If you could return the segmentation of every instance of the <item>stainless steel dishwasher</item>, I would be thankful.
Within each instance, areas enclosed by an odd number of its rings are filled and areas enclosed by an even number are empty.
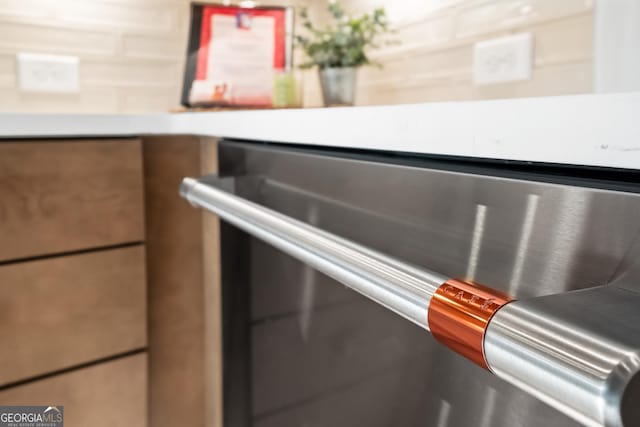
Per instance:
[[[637,172],[538,164],[514,163],[286,146],[225,140],[219,146],[220,176],[185,179],[180,193],[193,204],[218,214],[224,220],[221,233],[223,301],[224,426],[228,427],[425,426],[444,427],[579,426],[640,426],[640,214]]]

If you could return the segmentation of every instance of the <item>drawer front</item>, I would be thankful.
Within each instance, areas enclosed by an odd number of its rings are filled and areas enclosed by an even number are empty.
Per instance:
[[[9,389],[0,392],[0,405],[53,405],[64,406],[64,427],[81,427],[85,426],[98,427],[127,426],[143,427],[147,425],[147,355],[139,354],[92,366]]]
[[[98,247],[144,240],[141,142],[135,139],[122,140],[59,141],[26,142],[0,142],[0,237],[0,261]]]
[[[0,266],[0,341],[2,345],[0,352],[0,385],[6,384],[136,349],[144,348],[146,344],[146,299],[144,246],[136,246]]]

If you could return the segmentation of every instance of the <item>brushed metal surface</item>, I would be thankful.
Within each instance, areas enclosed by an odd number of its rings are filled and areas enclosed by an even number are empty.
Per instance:
[[[630,427],[640,425],[640,413],[636,405],[622,404],[640,393],[640,313],[640,293],[610,285],[597,288],[513,302],[500,309],[494,316],[487,329],[484,345],[485,355],[490,368],[495,374],[525,390],[588,426]]]
[[[194,205],[215,213],[222,219],[288,254],[431,332],[438,341],[484,368],[489,368],[501,378],[526,391],[587,426],[623,427],[638,424],[640,420],[633,406],[622,404],[637,395],[635,378],[640,370],[640,294],[610,286],[514,302],[502,312],[501,307],[509,303],[510,297],[487,287],[469,282],[445,278],[433,272],[423,271],[313,226],[286,216],[216,187],[227,180],[183,178],[180,194]],[[566,316],[569,310],[580,313],[592,311],[605,321],[592,325],[580,316]],[[288,338],[278,348],[288,349]],[[428,322],[425,321],[425,307],[428,307]],[[282,341],[283,332],[274,338]],[[488,324],[493,316],[495,325]],[[438,283],[443,283],[433,292]]]
[[[304,221],[397,258],[454,277],[485,283],[521,299],[604,285],[623,276],[626,290],[640,291],[636,261],[628,256],[639,230],[640,198],[635,194],[587,188],[339,158],[252,144],[222,143],[221,148],[221,174],[233,176],[260,175],[267,179],[257,182],[245,196],[269,208]],[[249,256],[255,258],[250,271],[253,323],[251,372],[260,379],[259,390],[253,382],[253,425],[307,426],[471,426],[488,427],[533,426],[575,426],[579,423],[438,345],[409,322],[405,334],[381,332],[378,342],[407,349],[392,365],[386,364],[384,349],[371,345],[366,370],[357,378],[345,374],[362,365],[361,356],[354,360],[352,347],[371,335],[358,325],[398,318],[383,310],[361,310],[357,304],[340,314],[344,329],[327,327],[332,307],[351,303],[343,286],[252,238]],[[292,322],[287,342],[316,350],[289,355],[298,368],[289,373],[280,353],[254,346],[265,338],[281,336],[270,325],[274,320]],[[418,361],[408,352],[412,347],[422,355]],[[319,370],[323,375],[304,375]]]
[[[195,206],[202,207],[228,222],[300,260],[407,319],[428,330],[427,311],[431,298],[437,289],[448,279],[443,275],[423,269],[418,269],[406,263],[352,242],[257,204],[195,179],[187,177],[183,179],[180,189],[180,194]]]

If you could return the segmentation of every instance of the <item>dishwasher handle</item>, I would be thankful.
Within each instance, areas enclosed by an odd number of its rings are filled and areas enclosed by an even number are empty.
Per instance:
[[[193,205],[216,214],[222,219],[316,269],[427,330],[440,342],[506,381],[524,390],[586,426],[640,426],[640,411],[636,403],[640,398],[640,295],[609,286],[550,296],[517,301],[488,286],[448,277],[439,273],[412,265],[292,218],[220,189],[216,177],[203,179],[183,178],[179,193]]]

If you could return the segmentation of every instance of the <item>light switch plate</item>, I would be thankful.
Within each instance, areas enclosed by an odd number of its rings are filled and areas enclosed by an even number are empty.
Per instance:
[[[30,92],[67,93],[77,93],[79,90],[79,57],[71,56],[53,55],[29,53],[18,53],[17,58],[19,87],[21,91]]]
[[[530,32],[517,35],[482,41],[475,44],[474,49],[474,84],[483,85],[526,80],[531,78],[533,46],[533,38]]]

